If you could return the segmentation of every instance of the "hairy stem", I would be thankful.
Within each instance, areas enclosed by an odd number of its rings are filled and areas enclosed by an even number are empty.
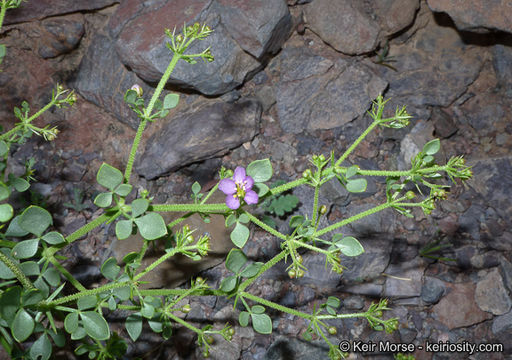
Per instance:
[[[12,261],[1,251],[0,252],[0,261],[2,261],[14,274],[18,280],[23,286],[26,290],[35,288],[31,281],[27,278],[20,268]]]

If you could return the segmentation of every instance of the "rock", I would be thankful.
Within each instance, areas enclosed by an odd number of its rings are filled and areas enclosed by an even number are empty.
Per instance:
[[[62,54],[67,53],[74,49],[80,41],[84,33],[84,21],[83,16],[79,15],[71,15],[73,16],[48,19],[45,19],[42,23],[43,28],[46,30],[46,34],[41,34],[41,40],[38,51],[42,58],[52,58]]]
[[[477,283],[476,288],[475,299],[480,309],[491,313],[495,315],[502,315],[508,312],[512,306],[512,301],[508,292],[504,286],[503,279],[497,267],[492,269],[492,270],[488,272],[484,278]]]
[[[160,1],[153,6],[142,11],[140,5],[142,0],[129,2],[125,7],[120,7],[117,14],[122,19],[115,19],[109,26],[113,34],[118,34],[116,49],[122,62],[129,67],[143,79],[149,82],[157,82],[165,71],[173,55],[164,44],[169,41],[164,32],[164,24],[170,28],[177,26],[179,30],[183,23],[206,23],[215,31],[207,39],[197,42],[189,48],[189,53],[198,53],[210,46],[215,59],[213,63],[203,63],[200,59],[194,67],[183,61],[178,63],[168,83],[189,89],[194,89],[208,95],[216,95],[225,93],[242,84],[246,77],[260,67],[259,59],[268,53],[273,53],[279,50],[287,36],[291,25],[291,18],[285,3],[281,0],[243,2],[232,3],[221,0],[211,1],[198,0],[190,1]]]
[[[379,66],[379,75],[389,82],[389,90],[387,97],[392,97],[401,104],[406,104],[410,107],[423,107],[427,105],[448,106],[465,92],[467,87],[477,78],[484,60],[483,52],[479,47],[465,44],[457,31],[449,27],[442,27],[436,24],[431,14],[427,26],[419,30],[411,40],[403,44],[390,45],[389,56],[393,57],[393,66],[398,71],[394,71],[383,66]]]
[[[498,88],[503,88],[507,91],[506,93],[510,98],[510,93],[512,89],[512,48],[505,46],[501,44],[498,44],[493,47],[492,53],[493,55],[493,66],[496,76],[498,83]]]
[[[421,296],[420,295],[422,288],[421,280],[423,275],[425,265],[421,259],[417,258],[408,262],[406,267],[404,264],[390,264],[385,272],[387,274],[386,281],[384,289],[384,296],[392,298],[408,298]]]
[[[481,310],[471,299],[474,299],[475,293],[475,285],[472,283],[457,283],[455,284],[447,284],[448,292],[433,308],[433,312],[438,316],[438,319],[450,329],[469,326],[491,318],[492,315]]]
[[[371,281],[380,277],[388,265],[391,251],[390,240],[384,236],[375,237],[366,239],[360,238],[357,240],[363,245],[365,252],[357,257],[347,257],[343,255],[341,257],[341,264],[347,269],[343,272],[342,277],[343,283],[349,286],[362,281]]]
[[[283,360],[287,359],[304,360],[323,360],[327,358],[328,348],[324,342],[316,341],[308,342],[293,338],[288,338],[278,337],[268,350],[262,360]]]
[[[509,311],[509,312],[500,316],[495,317],[492,324],[492,331],[495,335],[496,334],[500,332],[505,331],[512,329],[512,311]]]
[[[435,131],[435,137],[447,138],[453,135],[458,129],[452,117],[440,108],[438,107],[433,107],[431,115],[431,119],[433,123]]]
[[[353,55],[368,53],[374,50],[378,45],[381,38],[396,33],[412,23],[416,12],[419,7],[419,0],[386,0],[373,3],[354,0],[342,1],[317,0],[305,6],[305,17],[308,27],[327,43],[337,50],[346,54]]]
[[[270,66],[274,70],[279,73],[275,86],[276,90],[277,110],[280,124],[285,132],[299,133],[305,130],[329,129],[341,126],[363,114],[369,107],[372,100],[385,89],[386,83],[361,64],[352,64],[340,59],[334,63],[330,60],[303,48],[291,47],[283,50]]]
[[[422,150],[424,145],[429,141],[433,139],[432,135],[434,130],[432,123],[420,120],[416,122],[416,123],[409,133],[402,140],[400,144],[400,148],[401,160],[402,160],[399,164],[400,169],[404,170],[406,169],[410,169],[411,165],[411,159],[418,154]]]
[[[470,0],[466,1],[462,4],[457,0],[427,0],[428,5],[432,11],[447,13],[453,20],[458,30],[463,31],[488,32],[494,30],[512,32],[512,16],[510,4],[507,0],[500,0],[490,2],[486,0]]]
[[[4,23],[6,25],[34,20],[47,18],[53,16],[64,14],[75,13],[81,11],[89,11],[103,8],[120,2],[120,0],[91,0],[85,1],[63,0],[39,0],[35,1],[31,1],[23,2],[19,8],[15,9],[11,9],[7,11]]]
[[[345,308],[351,310],[361,310],[364,306],[364,299],[360,296],[350,296],[344,299],[343,300],[343,308]]]
[[[261,113],[261,105],[253,100],[244,100],[233,104],[218,102],[201,102],[197,108],[186,113],[175,115],[173,121],[166,124],[160,132],[153,135],[148,141],[143,154],[137,163],[136,170],[140,175],[148,179],[154,179],[190,163],[222,155],[231,149],[251,140],[257,134]]]
[[[120,121],[136,129],[140,121],[136,115],[127,105],[124,101],[124,93],[135,84],[139,84],[143,89],[146,99],[152,94],[152,89],[138,78],[134,73],[127,70],[121,63],[114,47],[114,40],[109,36],[99,32],[93,38],[80,64],[79,68],[74,77],[70,82],[70,86],[78,91],[85,99],[110,112]]]
[[[436,278],[425,276],[423,286],[421,290],[421,299],[427,303],[434,304],[438,302],[445,292],[445,287],[443,281]]]

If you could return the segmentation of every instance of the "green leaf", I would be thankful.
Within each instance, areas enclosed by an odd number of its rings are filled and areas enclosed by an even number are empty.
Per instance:
[[[5,184],[1,183],[0,184],[0,201],[2,201],[6,199],[10,196],[10,191],[8,187]]]
[[[200,191],[201,190],[201,186],[197,181],[195,182],[194,182],[191,189],[193,194],[197,195]]]
[[[269,187],[263,183],[255,183],[252,189],[257,193],[260,198],[269,192]]]
[[[104,162],[100,167],[100,168],[97,174],[97,181],[98,183],[113,192],[123,181],[123,176],[120,170]]]
[[[18,222],[20,227],[24,230],[29,232],[39,237],[40,237],[45,230],[52,224],[52,218],[49,212],[42,208],[37,206],[31,205],[22,213]]]
[[[303,216],[299,215],[294,215],[296,216],[292,216],[289,222],[289,226],[293,229],[298,227],[303,224],[304,220],[305,220]]]
[[[79,325],[78,318],[78,313],[76,312],[70,312],[65,318],[64,323],[64,327],[67,332],[71,334],[75,332],[78,328],[78,323]]]
[[[299,199],[295,195],[291,194],[281,195],[276,197],[272,200],[268,210],[272,213],[274,213],[279,216],[283,216],[286,213],[291,212],[295,209],[299,202]]]
[[[22,259],[29,258],[35,255],[38,249],[39,239],[32,239],[30,240],[25,240],[20,242],[16,244],[12,250],[11,254],[14,258],[18,259]]]
[[[44,235],[42,238],[46,243],[53,245],[59,244],[65,242],[65,240],[63,236],[60,233],[53,231]]]
[[[23,192],[27,190],[30,186],[30,183],[24,179],[20,178],[15,178],[14,182],[13,184],[15,189],[19,192]]]
[[[246,171],[247,175],[251,176],[256,183],[261,183],[267,181],[272,177],[273,171],[271,163],[269,159],[260,159],[262,160],[257,160],[250,163],[247,167]]]
[[[141,314],[137,313],[136,313],[129,315],[126,320],[125,325],[127,331],[131,339],[135,342],[138,338],[140,335],[142,331],[142,324],[143,326]]]
[[[78,327],[76,331],[71,334],[71,339],[74,340],[78,340],[83,338],[87,335],[85,330],[82,326]]]
[[[13,336],[16,341],[21,342],[25,341],[32,333],[34,329],[35,325],[34,320],[30,314],[21,307],[16,314],[13,322],[11,326],[11,331]]]
[[[1,140],[0,141],[0,157],[2,157],[6,155],[9,149],[9,148],[5,141]],[[0,50],[1,48],[4,45],[0,45]],[[3,57],[1,54],[0,57]]]
[[[250,316],[249,312],[243,311],[239,313],[239,322],[242,327],[246,327],[248,325]]]
[[[232,241],[237,247],[242,248],[246,243],[249,237],[249,230],[246,226],[242,224],[237,222],[235,227],[232,232],[231,231],[230,237]]]
[[[237,222],[236,216],[234,214],[230,214],[226,219],[225,221],[225,225],[226,227],[230,227],[231,226]]]
[[[251,312],[255,314],[263,314],[265,312],[265,308],[263,306],[259,305],[255,305],[251,308]]]
[[[180,95],[171,93],[172,94],[167,94],[164,99],[163,106],[164,109],[170,109],[174,108],[178,105],[179,101],[179,96]]]
[[[148,320],[148,324],[152,330],[156,333],[161,333],[163,330],[163,324],[159,321],[152,320]]]
[[[56,287],[60,284],[60,274],[55,268],[51,267],[50,267],[44,272],[43,276],[44,278],[51,286]]]
[[[89,295],[81,297],[77,300],[77,306],[79,310],[83,310],[90,309],[96,307],[98,300],[96,295]]]
[[[367,182],[366,179],[362,178],[357,178],[359,179],[349,179],[347,182],[346,187],[347,191],[354,193],[360,193],[366,191],[367,186]]]
[[[143,214],[148,208],[150,203],[147,199],[135,199],[131,204],[132,211],[132,215],[134,218],[139,216]]]
[[[155,312],[155,307],[147,303],[144,303],[141,309],[141,315],[144,317],[148,319],[150,319],[154,316]]]
[[[138,97],[137,92],[134,90],[130,89],[125,93],[124,97],[124,101],[129,104],[135,104],[136,101]]]
[[[12,218],[13,214],[13,209],[11,205],[9,204],[0,204],[0,222],[6,222],[10,220]]]
[[[22,237],[28,234],[29,232],[21,228],[19,223],[22,215],[18,215],[10,222],[7,230],[5,234],[6,236],[15,237]]]
[[[246,214],[241,214],[238,219],[239,222],[245,224],[249,223],[250,219],[249,218]]]
[[[243,277],[248,278],[254,277],[260,270],[263,265],[263,263],[258,262],[250,265],[243,270],[240,275]]]
[[[116,297],[122,301],[125,301],[129,299],[131,294],[131,291],[129,286],[124,286],[126,287],[122,287],[114,289],[113,288],[113,293]]]
[[[9,288],[2,293],[0,299],[0,312],[1,318],[3,318],[6,322],[10,324],[14,319],[15,315],[19,308],[20,304],[22,289],[20,286],[15,286],[10,288]]]
[[[237,249],[232,249],[229,253],[227,257],[225,265],[227,269],[228,269],[233,272],[233,273],[238,274],[241,269],[245,264],[247,262],[247,258],[245,254],[241,250]]]
[[[220,289],[223,291],[228,293],[234,290],[236,286],[237,282],[237,276],[229,276],[222,280],[222,281],[220,285]]]
[[[338,308],[339,307],[341,303],[339,299],[333,296],[329,296],[327,301],[326,304],[331,307],[336,308]]]
[[[34,261],[25,261],[27,262],[20,263],[19,267],[25,275],[26,276],[38,276],[40,273],[40,268],[38,264]]]
[[[440,140],[438,139],[433,139],[425,144],[423,148],[423,152],[428,155],[433,155],[437,153],[440,149]]]
[[[97,195],[94,201],[94,204],[99,207],[104,208],[108,207],[111,205],[112,201],[112,192],[104,192],[106,193],[101,193]]]
[[[118,195],[122,197],[124,197],[128,195],[132,190],[133,189],[132,185],[128,184],[120,184],[115,190],[114,192]]]
[[[142,237],[147,240],[154,240],[163,236],[167,234],[167,228],[163,219],[161,215],[157,213],[151,212],[143,216],[134,220],[139,230]]]
[[[33,344],[30,349],[30,355],[32,359],[43,360],[48,360],[52,353],[52,344],[46,333],[43,333]]]
[[[359,170],[359,166],[355,165],[351,166],[347,169],[345,176],[347,179],[357,174],[358,170]]]
[[[352,256],[357,256],[363,253],[364,249],[362,245],[360,244],[358,240],[351,236],[347,236],[338,241],[336,241],[335,245],[337,246],[344,255],[354,257]]]
[[[121,220],[116,223],[115,231],[116,235],[119,240],[123,240],[127,238],[132,234],[133,226],[133,221],[131,220]]]
[[[117,261],[114,257],[110,257],[105,261],[101,267],[101,272],[104,277],[110,280],[114,280],[118,274],[121,268],[117,265]]]
[[[271,334],[272,332],[272,322],[270,317],[266,314],[251,314],[252,322],[253,327],[255,331],[261,334]]]
[[[110,337],[110,332],[109,327],[106,321],[99,313],[92,311],[88,311],[80,314],[86,333],[92,338],[96,340],[106,340]]]

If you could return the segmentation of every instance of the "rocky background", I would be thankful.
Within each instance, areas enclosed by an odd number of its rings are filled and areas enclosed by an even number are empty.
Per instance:
[[[138,121],[123,102],[123,93],[135,83],[142,85],[147,99],[170,59],[163,30],[191,22],[207,22],[216,32],[198,47],[211,46],[216,62],[192,66],[183,62],[178,65],[165,91],[181,92],[181,104],[167,119],[148,126],[131,181],[140,189],[147,188],[159,203],[188,201],[192,182],[198,181],[207,189],[215,184],[219,167],[244,166],[256,159],[271,157],[276,179],[295,180],[307,167],[311,154],[341,154],[370,123],[365,113],[379,92],[391,99],[387,110],[406,104],[414,119],[409,127],[398,132],[383,128],[372,133],[348,160],[367,169],[403,169],[424,143],[435,137],[442,139],[441,162],[455,155],[463,155],[474,170],[474,180],[453,187],[448,199],[428,219],[418,212],[415,219],[407,219],[389,210],[353,224],[343,232],[356,235],[367,249],[364,255],[344,262],[347,269],[343,276],[325,272],[323,257],[304,255],[307,275],[299,281],[289,281],[281,265],[253,285],[251,292],[308,312],[330,294],[343,298],[342,311],[358,312],[382,297],[391,299],[392,315],[400,318],[400,330],[392,335],[372,332],[361,318],[334,324],[339,332],[331,340],[354,339],[412,343],[439,342],[503,343],[504,353],[415,353],[416,359],[512,359],[512,246],[510,189],[512,185],[511,147],[512,143],[512,5],[507,0],[378,0],[149,0],[30,0],[20,9],[8,12],[1,36],[8,49],[0,75],[0,121],[8,129],[14,120],[12,109],[26,99],[35,109],[48,101],[56,81],[76,90],[80,98],[71,110],[48,113],[39,122],[57,125],[61,131],[57,140],[50,143],[35,137],[15,152],[11,166],[18,172],[28,157],[35,157],[38,183],[23,201],[35,201],[54,212],[56,225],[66,235],[101,213],[90,201],[100,189],[95,183],[95,175],[103,160],[123,170]],[[326,348],[319,342],[307,343],[300,336],[307,326],[303,320],[276,313],[273,336],[257,335],[251,329],[238,327],[233,343],[217,340],[212,359],[326,359]],[[130,243],[115,244],[112,227],[102,227],[68,249],[69,267],[88,286],[99,280],[99,264]],[[331,205],[327,219],[331,223],[383,201],[384,178],[371,179],[366,193],[355,195],[332,183],[322,190],[321,203]],[[177,359],[198,359],[193,333],[178,328],[173,338],[163,344],[148,330],[137,344],[130,344],[128,358]],[[207,298],[191,299],[192,311],[187,318],[198,323],[237,324],[230,300]],[[279,248],[278,241],[255,229],[245,250],[255,261],[269,259]],[[214,287],[227,272],[222,264],[200,273]],[[310,206],[311,190],[301,187],[293,193],[302,200],[302,214]],[[437,242],[448,245],[431,258],[419,255],[423,248]],[[164,278],[154,277],[153,287],[165,284]],[[374,354],[373,359],[391,359],[392,355]]]

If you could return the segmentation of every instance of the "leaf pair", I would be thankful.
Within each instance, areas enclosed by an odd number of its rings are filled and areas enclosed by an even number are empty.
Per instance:
[[[228,293],[233,291],[238,284],[241,278],[250,278],[256,276],[260,270],[263,265],[263,263],[258,262],[245,266],[248,261],[247,257],[241,250],[237,249],[232,249],[228,255],[226,261],[225,265],[228,270],[232,271],[236,275],[228,276],[221,282],[220,289]]]
[[[263,306],[259,305],[255,305],[248,311],[242,311],[239,316],[239,322],[241,326],[246,327],[251,319],[253,328],[255,331],[261,334],[272,334],[272,321],[270,317],[266,314],[264,314],[265,310]]]

